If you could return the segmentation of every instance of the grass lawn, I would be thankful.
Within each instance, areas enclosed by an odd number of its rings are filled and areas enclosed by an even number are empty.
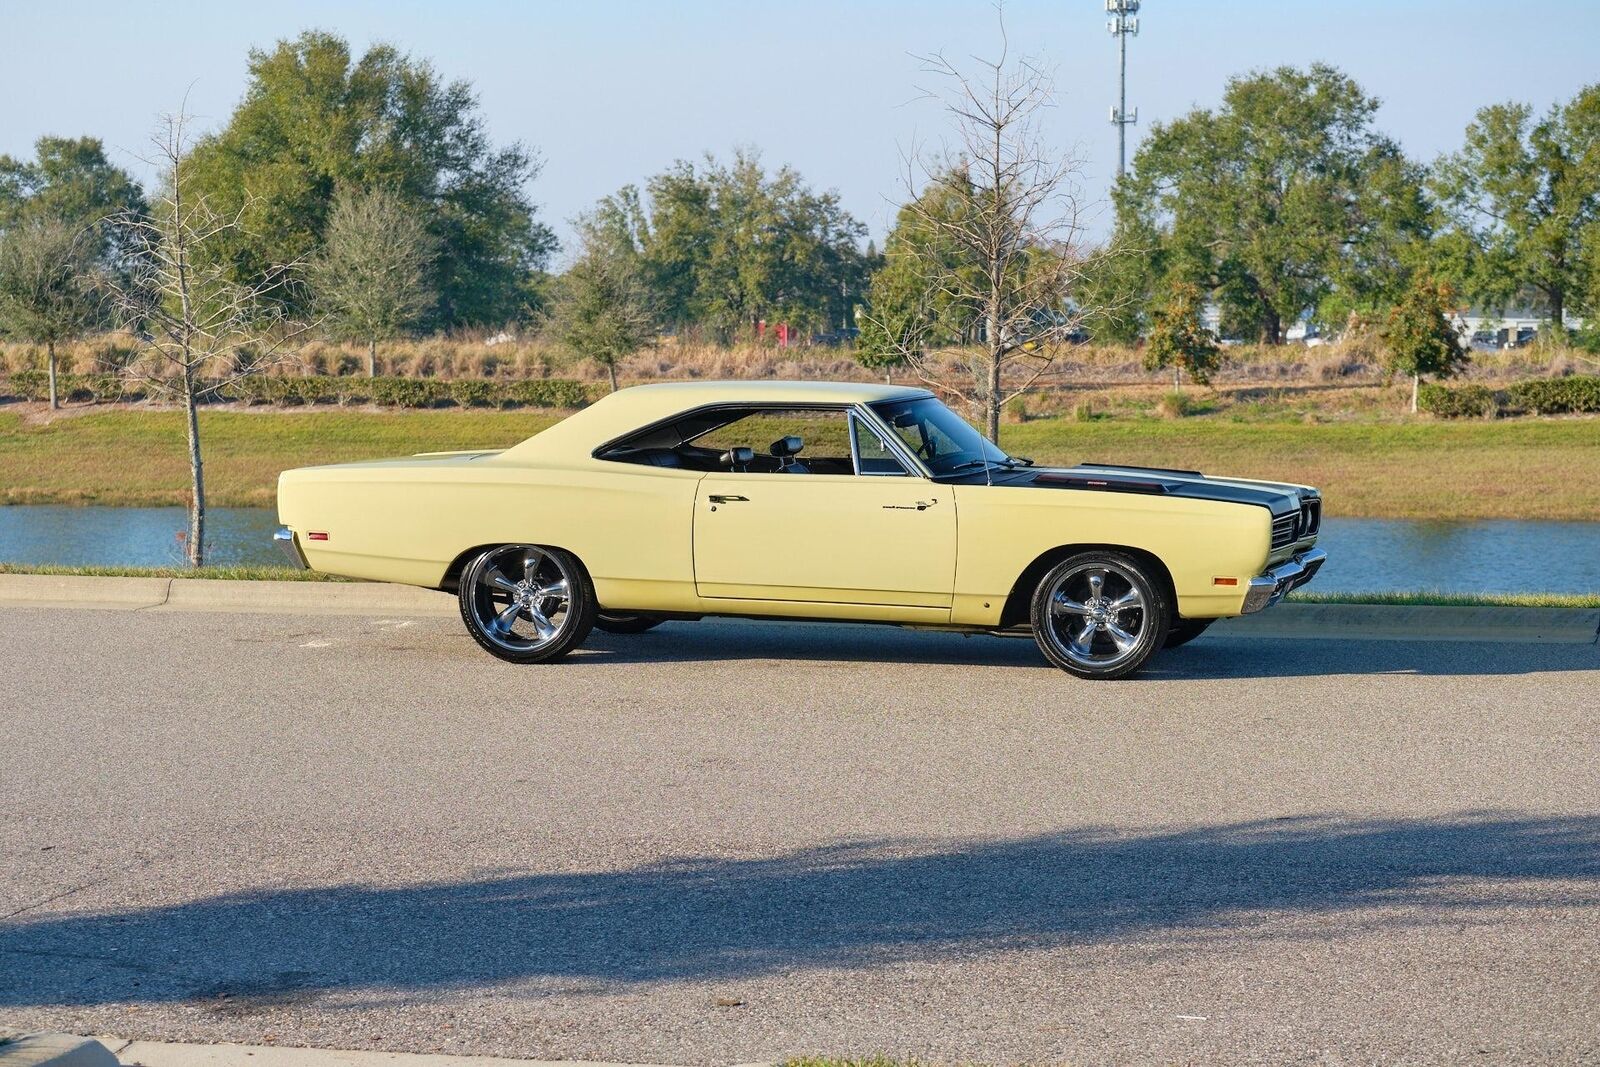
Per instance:
[[[1307,482],[1323,489],[1332,516],[1600,520],[1600,418],[1394,423],[1235,422],[1214,417],[1167,421],[1042,419],[1002,427],[1002,445],[1048,465],[1089,460],[1187,467],[1212,473]],[[201,413],[209,500],[219,506],[271,506],[277,473],[288,467],[436,450],[509,446],[555,421],[556,414],[490,411],[213,411]],[[179,412],[119,409],[75,414],[35,425],[0,409],[0,503],[177,504],[185,501],[187,478],[182,418]]]

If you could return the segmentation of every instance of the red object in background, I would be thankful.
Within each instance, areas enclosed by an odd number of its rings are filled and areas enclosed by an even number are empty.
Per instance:
[[[779,347],[788,347],[790,335],[790,326],[786,323],[781,323],[777,325],[777,341]]]

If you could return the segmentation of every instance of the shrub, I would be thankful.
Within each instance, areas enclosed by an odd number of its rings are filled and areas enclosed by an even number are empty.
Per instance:
[[[1589,413],[1600,412],[1600,376],[1574,376],[1564,378],[1531,380],[1516,383],[1507,390],[1509,400],[1517,407],[1535,414]]]
[[[1470,384],[1455,388],[1428,382],[1419,387],[1418,405],[1420,410],[1441,418],[1487,417],[1496,413],[1498,405],[1495,393],[1487,387],[1479,384]]]
[[[1157,413],[1165,418],[1182,418],[1190,414],[1195,410],[1196,406],[1189,396],[1182,391],[1174,390],[1163,395],[1157,406]]]
[[[144,394],[142,388],[129,382],[117,374],[103,373],[84,376],[84,382],[91,399],[98,403],[112,403],[128,399],[141,399]]]
[[[496,400],[494,383],[483,379],[459,379],[449,383],[449,393],[452,400],[458,405],[464,408],[489,405]]]
[[[9,392],[23,400],[41,400],[48,398],[48,376],[45,371],[35,370],[21,370],[11,373]]]
[[[532,379],[509,383],[506,389],[506,398],[514,404],[536,407],[582,407],[587,401],[587,394],[583,383],[566,379]]]
[[[409,408],[423,408],[435,406],[447,395],[448,383],[433,379],[420,379],[396,377],[378,377],[369,381],[372,400],[381,405]]]

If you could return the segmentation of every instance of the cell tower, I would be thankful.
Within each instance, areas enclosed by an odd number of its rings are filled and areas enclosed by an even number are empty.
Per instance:
[[[1139,29],[1139,20],[1136,16],[1140,8],[1140,0],[1105,0],[1105,10],[1110,17],[1107,21],[1107,30],[1118,39],[1119,55],[1119,102],[1110,109],[1110,121],[1118,128],[1119,159],[1117,175],[1120,180],[1124,175],[1126,164],[1126,127],[1137,122],[1137,107],[1130,112],[1127,106],[1126,81],[1127,59],[1127,40],[1129,36],[1136,36]]]

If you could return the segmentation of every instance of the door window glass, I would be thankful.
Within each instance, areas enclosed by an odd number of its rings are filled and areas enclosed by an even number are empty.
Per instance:
[[[852,417],[851,422],[860,474],[868,475],[905,475],[906,471],[898,459],[870,425],[861,419]]]

